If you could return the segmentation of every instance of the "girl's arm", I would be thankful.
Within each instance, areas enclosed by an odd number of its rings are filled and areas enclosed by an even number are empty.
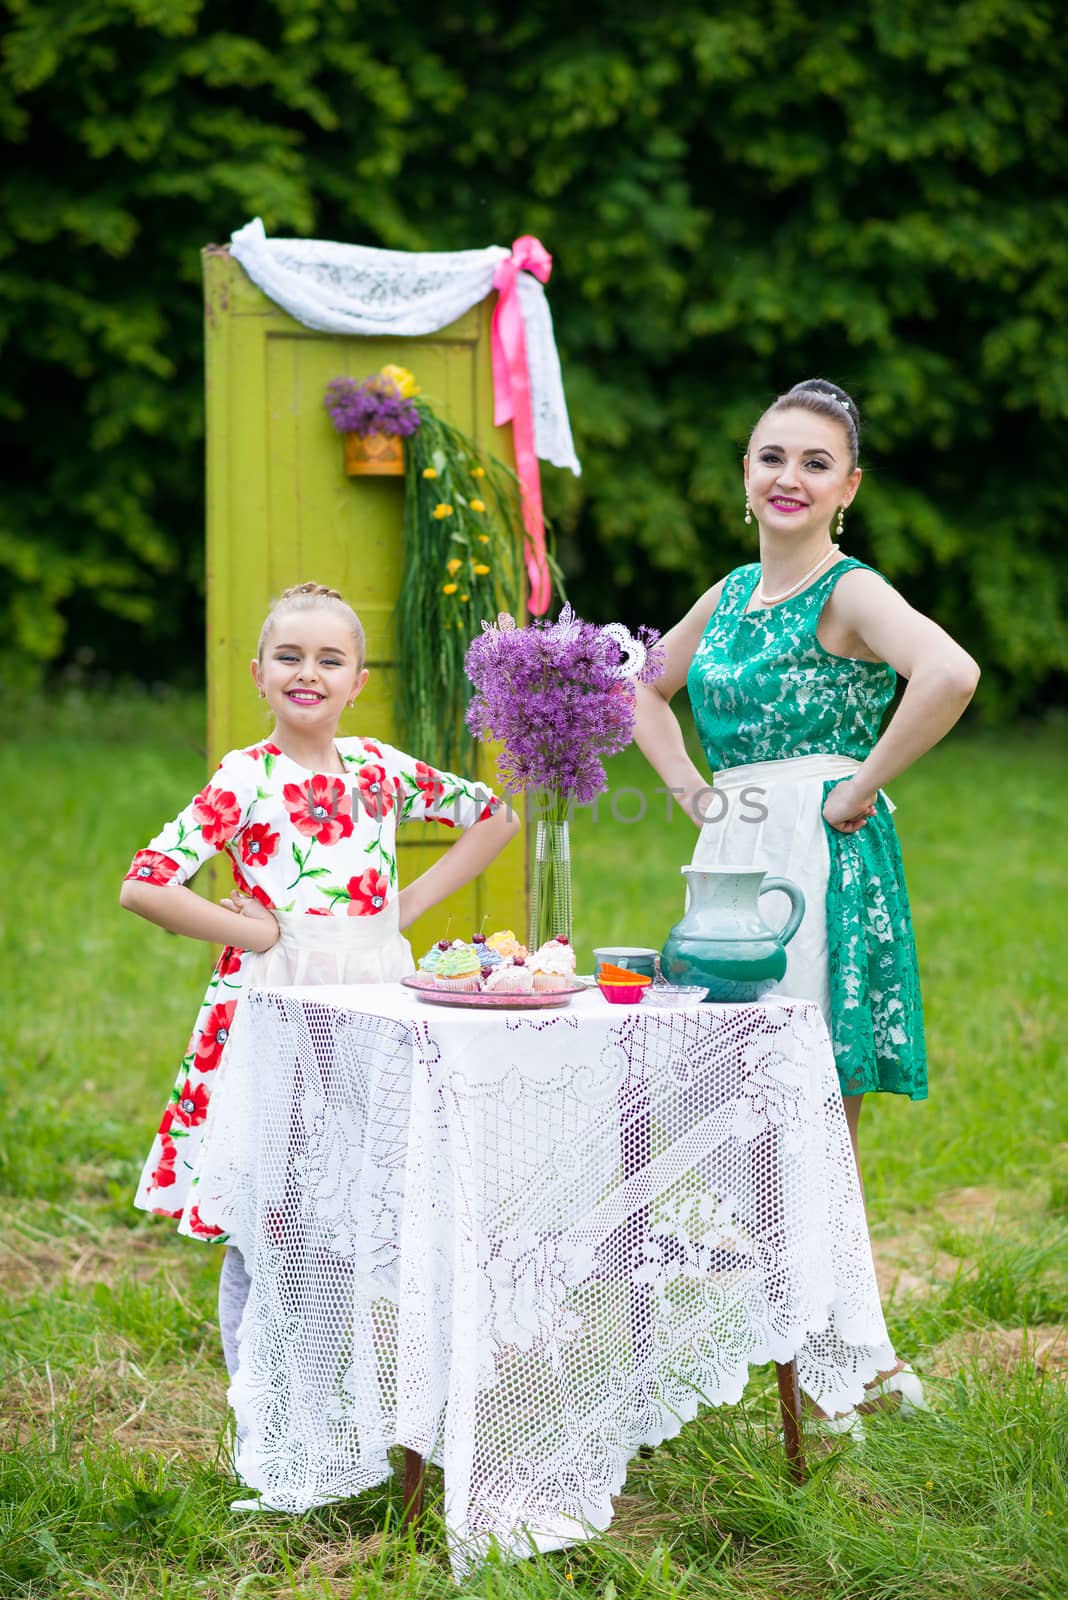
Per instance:
[[[472,824],[431,867],[401,890],[398,898],[401,930],[408,927],[427,911],[480,874],[520,830],[520,819],[508,804],[504,804],[489,817]]]
[[[832,595],[836,619],[848,626],[874,657],[887,662],[909,682],[896,712],[856,774],[833,789],[822,812],[828,823],[844,832],[855,832],[869,816],[878,792],[944,737],[958,720],[974,694],[981,673],[977,663],[941,627],[915,609],[873,572],[855,571],[844,575]]]
[[[279,926],[274,916],[265,909],[263,916],[245,917],[230,909],[226,902],[215,906],[184,886],[173,885],[159,886],[128,879],[121,884],[120,905],[169,931],[223,946],[229,945],[259,953],[270,949],[279,938]]]
[[[636,691],[635,743],[698,829],[703,824],[702,796],[709,790],[710,781],[695,765],[687,752],[680,725],[668,703],[685,683],[691,662],[704,631],[721,595],[723,584],[722,580],[704,594],[691,610],[663,639],[666,664],[664,674],[652,684],[638,684]]]

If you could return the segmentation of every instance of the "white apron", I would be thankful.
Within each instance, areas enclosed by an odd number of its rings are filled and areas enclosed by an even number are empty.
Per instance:
[[[769,874],[791,879],[805,894],[806,911],[797,933],[786,947],[787,971],[775,990],[784,996],[817,1001],[830,1028],[830,984],[826,918],[826,904],[830,859],[822,814],[825,781],[849,778],[861,765],[856,759],[823,753],[716,770],[708,820],[702,827],[692,860],[696,866],[763,867]],[[791,908],[785,895],[774,890],[759,899],[763,919],[777,932],[784,924]]]

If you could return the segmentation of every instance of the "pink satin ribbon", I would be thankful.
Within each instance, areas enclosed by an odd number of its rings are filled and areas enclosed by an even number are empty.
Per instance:
[[[499,426],[512,421],[517,474],[521,489],[523,523],[526,529],[525,556],[530,583],[529,612],[539,617],[547,611],[551,597],[551,580],[547,561],[539,466],[535,445],[533,413],[525,335],[517,285],[518,271],[528,271],[545,284],[552,270],[552,257],[537,238],[523,235],[514,241],[512,255],[500,263],[493,280],[499,296],[493,315],[491,340],[495,401],[494,423]]]

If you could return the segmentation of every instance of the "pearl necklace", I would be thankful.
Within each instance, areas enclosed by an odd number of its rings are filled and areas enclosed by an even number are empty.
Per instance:
[[[817,564],[790,588],[778,594],[769,596],[763,591],[763,573],[757,589],[757,597],[763,605],[773,604],[791,596],[804,586],[827,562],[832,555],[838,550],[838,546],[832,543],[829,549]]]

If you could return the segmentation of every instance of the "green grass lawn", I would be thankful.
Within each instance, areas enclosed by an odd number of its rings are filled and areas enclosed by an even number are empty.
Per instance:
[[[829,1597],[833,1600],[1007,1600],[1068,1594],[1068,1352],[1034,1358],[1068,1320],[1068,1105],[1062,1068],[1068,1009],[1059,972],[1068,877],[1058,826],[1068,755],[1060,729],[997,736],[960,732],[892,787],[914,905],[927,1011],[932,1097],[921,1105],[888,1098],[867,1108],[862,1133],[868,1201],[895,1339],[932,1379],[937,1413],[913,1422],[876,1418],[863,1454],[841,1452],[819,1463],[804,1490],[790,1488],[772,1439],[768,1373],[757,1372],[740,1407],[710,1412],[633,1471],[610,1535],[586,1547],[506,1568],[490,1564],[463,1586],[468,1595],[648,1597]],[[453,1593],[433,1506],[421,1550],[397,1530],[398,1496],[392,1487],[302,1519],[242,1519],[228,1510],[225,1388],[212,1307],[219,1257],[131,1209],[132,1187],[204,983],[210,953],[119,913],[117,888],[130,855],[202,782],[201,709],[193,700],[126,696],[43,705],[6,726],[0,768],[10,818],[0,924],[5,976],[0,1055],[0,1598],[28,1597],[419,1597]],[[618,815],[647,808],[642,823],[613,822],[609,802],[574,823],[576,937],[583,966],[599,941],[660,944],[683,904],[678,867],[692,850],[692,825],[673,817],[634,751],[610,764]],[[1031,1355],[1018,1360],[1025,1326],[1034,1329]]]

